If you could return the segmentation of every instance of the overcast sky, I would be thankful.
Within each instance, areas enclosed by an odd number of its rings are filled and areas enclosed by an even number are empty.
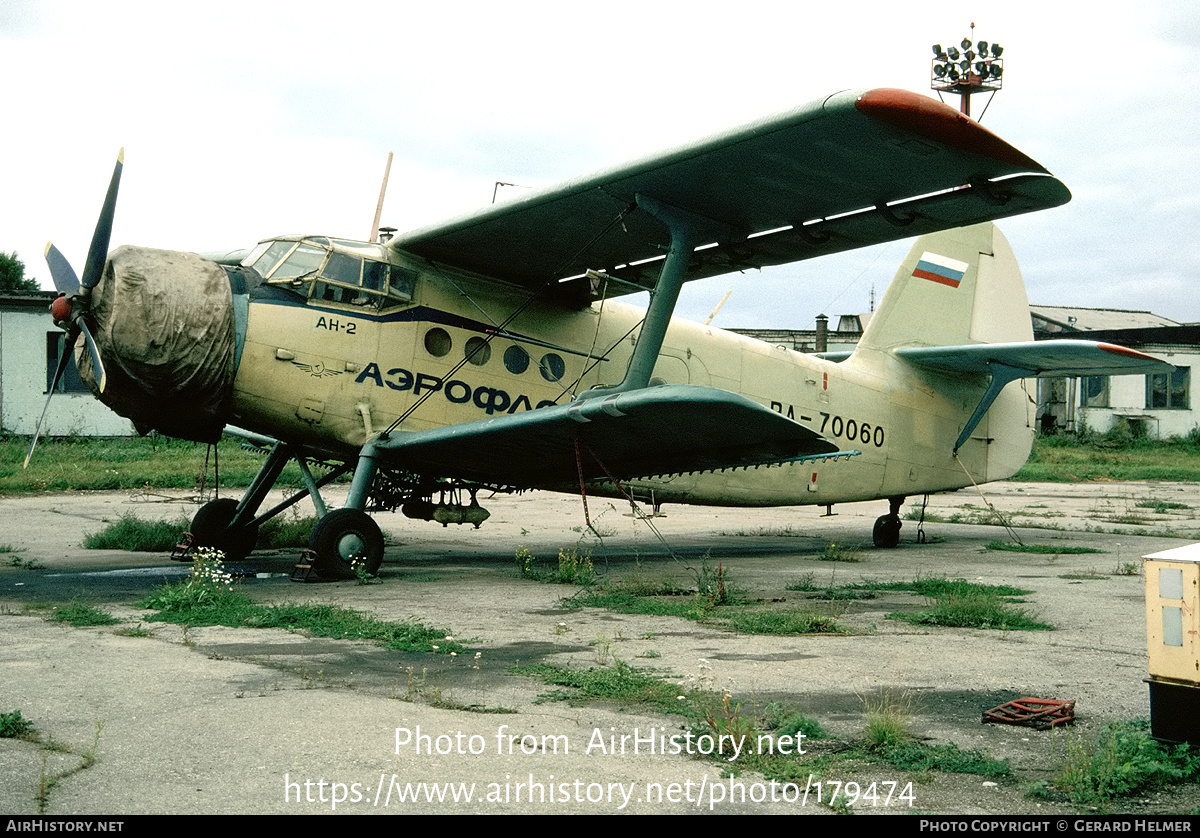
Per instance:
[[[1005,46],[1005,84],[981,122],[1042,163],[1070,187],[1075,199],[1065,207],[1002,222],[1023,269],[1032,302],[1150,310],[1180,322],[1200,321],[1200,118],[1186,80],[1200,63],[1200,2],[1167,0],[1111,5],[1017,0],[931,4],[609,0],[603,3],[463,2],[202,2],[0,2],[0,82],[5,110],[0,208],[0,251],[17,251],[31,275],[50,288],[41,250],[49,238],[80,268],[117,150],[124,145],[126,165],[113,242],[199,251],[245,247],[272,234],[304,232],[366,238],[388,151],[396,153],[382,222],[404,231],[489,204],[496,180],[543,187],[849,88],[887,86],[929,92],[931,43],[953,44],[967,34]],[[911,242],[904,241],[770,271],[704,280],[686,287],[678,312],[702,320],[730,288],[734,289],[716,325],[811,328],[814,315],[865,311],[872,285],[881,294]],[[972,101],[977,116],[987,98]]]

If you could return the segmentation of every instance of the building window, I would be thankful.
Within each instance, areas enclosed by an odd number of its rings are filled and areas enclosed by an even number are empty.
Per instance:
[[[64,351],[68,352],[69,358],[67,365],[59,382],[56,392],[63,393],[88,393],[88,389],[80,377],[76,364],[73,349],[65,347],[67,335],[61,331],[55,331],[46,333],[46,391],[49,392],[59,362],[60,352]]]
[[[1081,379],[1082,395],[1082,403],[1084,407],[1104,408],[1109,406],[1109,378],[1105,376],[1090,376]]]
[[[1146,409],[1188,409],[1190,405],[1189,391],[1190,387],[1190,367],[1176,367],[1171,373],[1155,374],[1146,376]]]

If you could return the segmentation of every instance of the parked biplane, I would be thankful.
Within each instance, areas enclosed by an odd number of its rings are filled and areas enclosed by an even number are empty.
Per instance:
[[[379,243],[320,236],[287,236],[264,240],[250,251],[220,258],[126,246],[107,253],[122,161],[117,165],[81,280],[52,245],[46,253],[60,296],[51,311],[74,345],[81,376],[101,399],[144,431],[209,442],[234,425],[272,446],[261,471],[241,499],[219,498],[201,508],[191,526],[197,540],[239,558],[251,551],[261,522],[309,494],[322,514],[311,538],[322,575],[340,576],[358,559],[373,573],[383,558],[383,537],[368,511],[399,508],[412,518],[479,525],[486,517],[476,493],[537,488],[725,506],[799,505],[888,498],[891,508],[874,526],[877,546],[897,544],[903,498],[1008,477],[1024,463],[1031,446],[1034,407],[1021,379],[1042,375],[1134,373],[1162,369],[1163,362],[1129,349],[1080,341],[1033,342],[1025,290],[1012,251],[991,220],[1067,203],[1069,191],[1035,161],[947,105],[909,92],[878,89],[837,95],[698,142]],[[806,355],[710,327],[671,319],[683,282],[919,235],[854,352],[843,358]],[[258,510],[289,459],[300,463],[308,488],[262,514]],[[346,506],[326,512],[318,491],[327,482],[352,471]],[[615,302],[614,297],[649,290],[647,312]],[[326,466],[319,480],[307,466]]]

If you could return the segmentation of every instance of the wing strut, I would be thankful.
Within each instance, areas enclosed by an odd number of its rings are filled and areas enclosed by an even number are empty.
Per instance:
[[[718,236],[723,225],[639,193],[635,196],[637,205],[668,228],[671,243],[658,279],[651,293],[651,300],[623,381],[614,386],[593,388],[578,395],[579,400],[622,393],[647,387],[654,368],[682,286],[687,277],[688,266],[695,249],[707,234]]]
[[[969,439],[971,434],[1005,386],[1013,381],[1029,377],[1037,372],[1027,369],[1021,369],[990,360],[987,365],[992,377],[986,392],[955,442],[953,453],[957,454],[960,447]]]

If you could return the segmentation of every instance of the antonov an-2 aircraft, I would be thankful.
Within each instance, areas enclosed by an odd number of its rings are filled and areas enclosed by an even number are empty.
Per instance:
[[[1040,375],[1104,375],[1158,370],[1164,363],[1126,348],[1080,341],[1033,342],[1024,286],[1011,250],[990,220],[1066,203],[1070,192],[1040,165],[972,120],[933,99],[890,88],[842,93],[688,145],[375,244],[314,235],[269,238],[250,251],[218,258],[126,246],[107,253],[122,161],[117,164],[81,281],[53,245],[46,254],[60,296],[51,311],[74,345],[81,375],[98,397],[144,431],[211,443],[228,425],[272,446],[262,469],[240,501],[222,497],[203,506],[191,525],[197,541],[245,557],[263,521],[309,494],[322,514],[311,539],[321,575],[338,578],[360,560],[374,573],[383,559],[383,538],[367,511],[400,508],[412,518],[480,525],[486,517],[476,492],[536,488],[724,506],[801,505],[888,498],[891,508],[874,526],[877,546],[897,545],[903,498],[1008,477],[1024,463],[1031,446],[1034,406],[1021,380]],[[710,327],[671,319],[683,282],[919,235],[855,350],[843,359],[806,355]],[[299,462],[309,488],[263,514],[258,510],[288,460]],[[326,512],[317,489],[352,471],[346,507]],[[649,290],[649,310],[634,310],[612,298]],[[317,481],[306,466],[310,461],[333,467]]]

